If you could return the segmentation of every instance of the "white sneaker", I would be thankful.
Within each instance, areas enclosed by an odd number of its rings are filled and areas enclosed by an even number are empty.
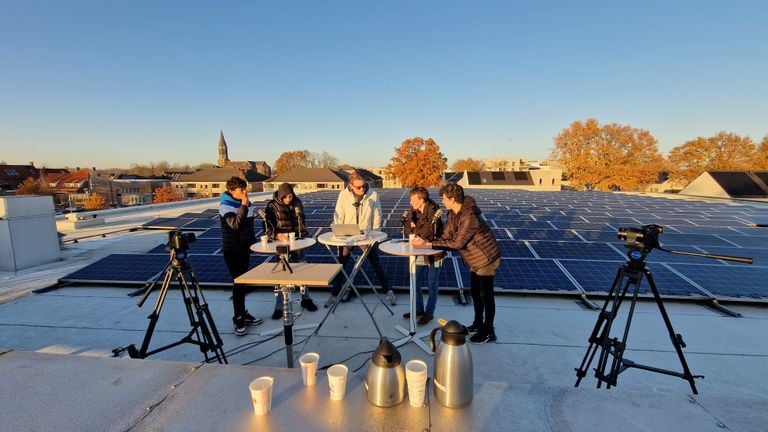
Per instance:
[[[390,306],[395,306],[396,302],[396,298],[394,293],[392,290],[388,290],[386,294],[386,299]]]

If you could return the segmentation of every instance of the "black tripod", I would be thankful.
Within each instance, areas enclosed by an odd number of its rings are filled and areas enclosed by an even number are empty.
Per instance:
[[[174,249],[170,249],[171,258],[164,270],[164,276],[162,285],[152,312],[148,317],[150,321],[142,345],[138,351],[133,344],[127,347],[113,350],[115,356],[126,350],[130,357],[143,359],[149,356],[184,343],[190,343],[198,346],[203,354],[206,362],[210,362],[214,357],[219,363],[228,363],[222,347],[223,343],[197,280],[193,269],[186,260],[187,252]],[[148,351],[150,342],[173,278],[175,278],[178,284],[183,298],[191,329],[187,335],[179,341]],[[160,275],[146,290],[143,296],[137,304],[140,308],[147,299],[160,279]]]
[[[668,315],[649,269],[645,265],[645,253],[638,259],[633,259],[632,255],[635,250],[631,250],[628,254],[630,258],[627,263],[620,266],[589,340],[590,344],[580,366],[576,371],[577,377],[576,388],[584,377],[596,353],[600,350],[595,376],[598,380],[597,389],[603,381],[607,384],[606,388],[617,385],[618,374],[631,367],[679,377],[688,381],[694,394],[698,394],[693,378],[703,378],[703,375],[692,375],[682,351],[685,345],[681,335],[675,333]],[[671,340],[683,368],[683,372],[677,372],[636,363],[623,357],[640,287],[644,276],[647,278],[653,296],[661,314]],[[610,335],[615,318],[631,287],[631,299],[629,311],[621,340]]]

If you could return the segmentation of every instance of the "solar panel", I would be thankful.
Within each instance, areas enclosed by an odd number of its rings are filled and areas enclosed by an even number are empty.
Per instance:
[[[142,228],[147,229],[178,229],[192,221],[190,219],[168,218],[157,218],[141,225]]]
[[[188,252],[190,255],[195,254],[203,254],[210,255],[216,253],[221,247],[221,239],[205,238],[201,238],[189,244],[189,248]],[[160,244],[146,253],[169,254],[166,250],[166,244]]]
[[[742,247],[768,247],[768,240],[764,237],[752,237],[732,235],[721,235],[720,238],[728,242],[730,244],[724,244],[721,246],[731,246],[736,245]],[[711,246],[718,246],[716,245],[708,245]]]
[[[544,258],[567,259],[580,259],[611,260],[622,259],[623,255],[618,252],[606,243],[565,242],[531,241],[529,243],[533,248],[539,257]]]
[[[62,278],[62,282],[98,282],[121,283],[144,283],[156,276],[162,270],[169,260],[168,256],[160,255],[111,254],[94,263],[93,263]]]
[[[498,244],[503,258],[533,258],[534,256],[530,249],[523,241],[509,240],[498,240],[497,243]]]
[[[538,229],[518,229],[510,228],[509,231],[513,239],[518,240],[537,240],[560,241],[580,241],[581,239],[573,232],[569,230],[560,230],[550,229],[546,230]]]
[[[516,259],[502,259],[494,279],[495,288],[506,290],[528,290],[558,292],[566,291],[573,292],[578,290],[553,260]],[[460,264],[460,272],[464,287],[470,287],[470,270],[465,266]]]
[[[572,260],[570,261],[561,261],[561,263],[587,293],[596,293],[605,294],[611,289],[619,269],[623,262],[596,261],[586,261]],[[681,296],[707,297],[704,293],[668,269],[658,264],[649,264],[648,267],[651,271],[660,294],[664,296]],[[650,288],[646,279],[641,284],[639,294],[650,295]]]
[[[681,264],[674,264],[670,266],[712,293],[719,297],[725,297],[738,298],[747,297],[759,299],[768,299],[768,287],[765,282],[768,278],[768,267],[740,266],[691,265]]]

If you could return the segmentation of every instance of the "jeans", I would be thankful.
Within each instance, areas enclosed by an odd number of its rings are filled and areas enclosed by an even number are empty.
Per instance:
[[[390,289],[389,281],[383,269],[379,259],[378,250],[378,243],[375,243],[367,256],[367,260],[373,268],[373,269],[381,284],[382,289],[386,292]],[[349,266],[345,265],[350,261],[350,249],[346,246],[338,247],[338,261],[345,269]],[[334,296],[338,296],[346,280],[344,276],[341,272],[335,278],[331,294]]]
[[[416,303],[416,310],[417,314],[424,312],[429,315],[434,315],[437,299],[439,278],[439,274],[441,269],[443,260],[439,259],[434,262],[425,264],[417,262],[415,269],[416,291],[415,289]],[[425,283],[428,288],[429,296],[425,310],[424,306],[422,288]]]
[[[250,255],[250,251],[246,245],[236,249],[229,249],[223,250],[224,260],[226,265],[233,280],[244,273],[249,270]],[[240,317],[246,312],[245,301],[246,286],[241,285],[237,285],[233,283],[233,308],[235,317]]]

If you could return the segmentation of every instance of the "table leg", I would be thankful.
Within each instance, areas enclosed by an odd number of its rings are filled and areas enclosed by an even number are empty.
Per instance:
[[[395,326],[396,330],[406,336],[392,343],[396,346],[399,347],[409,342],[413,342],[428,354],[433,356],[433,353],[425,343],[421,339],[429,334],[430,330],[416,334],[416,325],[415,321],[416,315],[416,289],[420,289],[416,276],[416,266],[417,256],[409,256],[410,291],[410,310],[409,329],[406,329],[399,325]]]

